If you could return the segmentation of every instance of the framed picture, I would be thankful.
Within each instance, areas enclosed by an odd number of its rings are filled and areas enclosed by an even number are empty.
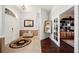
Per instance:
[[[44,32],[47,33],[52,33],[52,21],[50,20],[46,20],[44,23]]]
[[[32,20],[24,20],[24,27],[33,27],[34,25],[34,21]]]

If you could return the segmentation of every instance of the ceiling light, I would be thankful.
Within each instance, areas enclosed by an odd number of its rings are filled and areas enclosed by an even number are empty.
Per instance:
[[[25,5],[22,5],[21,7],[24,11],[26,9]]]

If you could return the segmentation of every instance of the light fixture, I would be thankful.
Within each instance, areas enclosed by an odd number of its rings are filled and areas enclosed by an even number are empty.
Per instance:
[[[22,5],[21,7],[24,11],[26,9],[25,5]]]
[[[18,5],[17,7],[22,11],[20,12],[24,12],[24,13],[29,11],[29,7],[26,5]]]

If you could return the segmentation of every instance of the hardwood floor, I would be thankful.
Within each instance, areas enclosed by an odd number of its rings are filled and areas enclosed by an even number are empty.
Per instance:
[[[41,43],[42,53],[73,53],[74,52],[74,48],[67,44],[61,40],[61,43],[59,48],[50,38],[45,38],[47,39],[41,40]]]

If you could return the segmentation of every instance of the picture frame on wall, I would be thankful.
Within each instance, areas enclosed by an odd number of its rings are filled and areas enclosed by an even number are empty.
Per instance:
[[[44,32],[47,33],[51,34],[52,32],[52,21],[50,20],[46,20],[44,23]]]
[[[24,27],[33,27],[34,25],[34,21],[32,20],[24,20]]]

